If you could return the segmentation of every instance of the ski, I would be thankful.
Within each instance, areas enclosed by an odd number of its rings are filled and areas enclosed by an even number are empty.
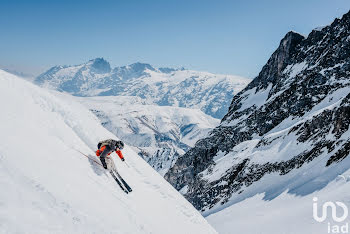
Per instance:
[[[123,184],[127,190],[128,192],[132,192],[132,189],[131,188],[120,175],[116,170],[114,171]]]
[[[127,195],[129,191],[125,188],[124,188],[119,180],[114,174],[111,170],[110,173],[115,180],[123,191],[124,191]]]

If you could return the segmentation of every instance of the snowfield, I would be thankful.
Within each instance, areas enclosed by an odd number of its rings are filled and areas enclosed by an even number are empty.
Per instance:
[[[75,101],[62,98],[53,91],[44,90],[0,69],[0,107],[4,113],[0,117],[1,128],[0,135],[0,233],[189,233],[217,233],[203,217],[169,184],[128,146],[122,151],[130,168],[123,163],[113,154],[117,169],[134,191],[128,195],[122,192],[111,176],[101,167],[78,152],[82,152],[97,160],[94,151],[99,140],[116,137],[101,126],[98,119],[84,107]]]
[[[330,230],[338,230],[333,226],[343,227],[350,223],[350,217],[348,217],[342,222],[335,222],[332,218],[330,210],[328,208],[328,215],[326,220],[320,223],[313,219],[313,198],[317,197],[318,216],[321,216],[321,208],[324,203],[328,201],[335,202],[339,201],[344,203],[349,209],[350,205],[350,195],[349,197],[350,185],[349,178],[350,174],[349,170],[332,182],[325,188],[321,190],[305,196],[298,196],[285,192],[272,200],[268,200],[264,199],[265,194],[259,194],[231,206],[219,212],[208,216],[207,219],[217,230],[221,234],[241,233],[250,234],[262,233],[275,234],[303,234],[321,234],[332,233],[328,231],[328,224],[331,226]],[[337,207],[337,217],[341,217],[344,213],[340,207]],[[334,233],[343,233],[339,231]]]

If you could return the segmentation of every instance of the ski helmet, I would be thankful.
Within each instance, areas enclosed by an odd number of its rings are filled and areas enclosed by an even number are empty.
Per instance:
[[[124,143],[121,141],[117,141],[116,143],[116,147],[120,149],[121,151],[124,147]]]

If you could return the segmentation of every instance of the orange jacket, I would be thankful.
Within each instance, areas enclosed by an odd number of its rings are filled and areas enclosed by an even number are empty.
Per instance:
[[[101,148],[96,151],[96,155],[99,156],[100,156],[103,151],[105,150],[106,146],[102,146]],[[121,151],[121,150],[118,149],[114,152],[116,152],[120,159],[124,159],[123,155]],[[113,151],[110,151],[112,152],[108,153],[109,156]]]

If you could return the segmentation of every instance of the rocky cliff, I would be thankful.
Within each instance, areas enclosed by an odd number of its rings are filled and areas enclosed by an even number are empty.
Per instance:
[[[178,160],[164,177],[177,189],[181,191],[185,196],[197,209],[207,212],[223,207],[258,193],[265,193],[266,199],[271,199],[286,190],[299,195],[307,194],[326,185],[330,179],[345,170],[342,163],[350,153],[350,133],[349,129],[350,103],[350,11],[340,19],[336,19],[332,24],[319,30],[314,30],[306,37],[294,32],[288,32],[259,74],[249,85],[234,97],[227,113],[223,118],[220,125],[210,132],[208,137],[198,141],[194,147]],[[317,182],[318,177],[323,174],[328,174],[327,178]]]

